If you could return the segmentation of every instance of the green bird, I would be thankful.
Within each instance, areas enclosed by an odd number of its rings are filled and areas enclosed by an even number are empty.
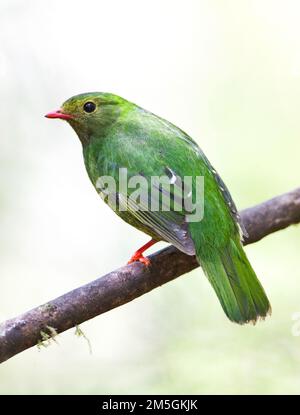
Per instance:
[[[67,100],[59,110],[49,113],[45,117],[66,120],[76,132],[82,144],[84,160],[88,175],[96,190],[123,220],[149,235],[153,238],[135,253],[129,262],[140,261],[149,266],[149,259],[143,256],[144,251],[159,240],[169,242],[188,255],[195,255],[216,293],[225,313],[231,321],[242,324],[250,322],[254,323],[260,318],[265,318],[271,311],[270,303],[244,251],[241,240],[246,233],[240,220],[236,207],[226,186],[195,141],[179,128],[166,120],[116,95],[109,93],[94,92],[77,95]],[[196,220],[191,220],[191,213],[195,212],[185,206],[196,206],[192,202],[188,205],[187,200],[192,199],[197,191],[197,181],[198,177],[203,178],[204,188],[204,214]],[[140,189],[145,190],[142,197],[138,200],[132,197],[134,191],[121,185],[120,171],[126,171],[128,181],[135,178],[140,179]],[[115,189],[103,184],[103,178],[111,177],[114,181]],[[158,202],[158,209],[148,208],[153,201],[153,197],[149,189],[156,190],[154,201]],[[157,177],[168,177],[170,187],[156,181]],[[186,177],[192,178],[187,189],[180,194]],[[165,208],[169,201],[169,209]]]

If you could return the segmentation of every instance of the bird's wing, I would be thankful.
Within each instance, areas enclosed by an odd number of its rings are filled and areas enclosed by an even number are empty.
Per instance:
[[[170,168],[165,166],[165,182],[154,180],[150,183],[149,178],[140,174],[141,178],[146,179],[140,184],[139,192],[145,197],[132,197],[133,193],[128,192],[127,197],[119,193],[118,196],[119,203],[124,207],[139,221],[153,230],[161,239],[170,243],[182,251],[189,255],[195,255],[194,243],[189,234],[186,220],[182,207],[186,198],[190,197],[188,191],[183,192],[181,185],[181,181]]]
[[[183,209],[186,198],[190,197],[190,193],[187,188],[183,192],[181,179],[167,166],[164,169],[165,175],[154,176],[150,177],[141,173],[136,174],[126,168],[128,185],[132,177],[140,183],[134,188],[126,187],[126,193],[120,185],[116,190],[115,195],[109,194],[105,188],[98,185],[97,188],[104,199],[109,196],[114,196],[117,203],[116,209],[120,212],[125,211],[131,214],[139,222],[152,230],[160,239],[170,243],[188,255],[195,255],[194,243],[188,231],[188,226]],[[160,181],[163,176],[164,180]]]
[[[224,182],[220,176],[214,168],[212,168],[212,171],[214,175],[216,181],[218,185],[220,191],[228,207],[230,213],[232,217],[236,223],[239,229],[240,233],[241,239],[246,238],[248,237],[248,233],[242,221],[236,206],[227,187]],[[210,162],[207,159],[208,163]]]
[[[218,189],[223,198],[225,202],[229,212],[237,227],[239,231],[241,238],[248,237],[247,231],[240,217],[239,213],[230,193],[227,187],[222,179],[216,170],[212,165],[204,153],[195,141],[187,134],[185,132],[166,120],[160,118],[160,120],[164,125],[170,131],[180,140],[184,141],[193,149],[196,154],[198,158],[202,160],[213,175],[214,179],[218,186]]]
[[[202,159],[203,159],[212,173],[217,184],[220,192],[224,200],[231,215],[239,230],[240,235],[242,240],[248,237],[247,231],[242,221],[236,206],[228,189],[226,185],[218,173],[207,158],[201,149],[198,146],[198,150],[201,154]]]

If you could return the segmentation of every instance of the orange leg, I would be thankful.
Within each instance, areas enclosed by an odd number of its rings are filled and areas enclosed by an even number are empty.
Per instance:
[[[146,257],[142,256],[145,251],[156,243],[159,242],[152,239],[144,245],[135,252],[128,262],[128,264],[138,261],[146,265],[146,266],[150,265],[150,260]]]

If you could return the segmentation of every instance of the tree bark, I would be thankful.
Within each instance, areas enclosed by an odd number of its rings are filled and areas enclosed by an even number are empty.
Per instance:
[[[55,333],[60,333],[94,317],[129,302],[138,297],[190,271],[199,266],[195,258],[184,254],[171,246],[150,256],[151,264],[148,268],[140,263],[136,263],[122,267],[110,273],[27,312],[15,318],[8,320],[0,325],[0,363],[44,340]],[[248,208],[241,212],[241,218],[249,235],[244,242],[245,245],[258,241],[267,235],[289,226],[300,222],[300,187],[298,189],[274,198],[254,207]]]

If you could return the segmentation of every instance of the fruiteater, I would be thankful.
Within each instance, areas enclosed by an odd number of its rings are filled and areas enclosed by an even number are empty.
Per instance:
[[[94,92],[73,96],[64,103],[59,110],[48,113],[45,117],[66,120],[76,132],[82,144],[84,161],[89,178],[96,189],[111,207],[109,192],[99,186],[99,177],[112,177],[116,183],[115,193],[117,202],[113,209],[122,219],[150,236],[151,240],[137,251],[128,262],[141,261],[147,266],[151,266],[149,259],[143,256],[144,251],[158,241],[169,242],[188,255],[195,255],[204,272],[214,289],[225,313],[231,321],[243,324],[265,318],[271,311],[270,303],[243,249],[242,238],[246,233],[233,200],[226,186],[195,141],[183,131],[168,121],[116,95],[109,93]],[[128,178],[139,177],[148,185],[153,187],[153,177],[167,176],[170,182],[169,209],[165,209],[161,200],[166,200],[166,186],[157,184],[159,204],[159,209],[145,208],[145,196],[143,203],[138,203],[130,193],[122,192],[120,184],[120,169],[126,170]],[[202,177],[204,182],[204,212],[198,220],[189,220],[190,211],[186,209],[185,199],[191,198],[196,189],[196,177]],[[183,192],[181,198],[177,197],[186,176],[192,178],[189,191]]]

